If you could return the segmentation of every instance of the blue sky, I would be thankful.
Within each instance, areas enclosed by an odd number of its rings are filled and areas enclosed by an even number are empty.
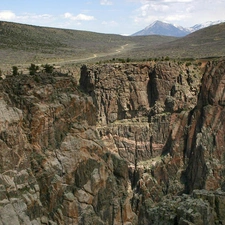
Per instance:
[[[126,34],[132,34],[144,28],[156,20],[159,20],[186,27],[190,27],[198,23],[203,23],[209,21],[225,20],[225,0],[62,0],[1,0],[0,7],[0,21],[9,21],[35,25],[53,27],[93,31],[103,33]]]

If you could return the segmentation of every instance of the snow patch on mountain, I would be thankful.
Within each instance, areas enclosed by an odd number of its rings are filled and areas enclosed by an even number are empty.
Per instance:
[[[186,35],[196,31],[203,28],[221,23],[225,21],[220,20],[216,21],[208,21],[204,23],[200,24],[197,24],[191,27],[187,28],[180,26],[157,20],[158,21],[155,21],[151,24],[143,29],[131,35],[134,36],[155,35],[173,36],[177,37],[181,37],[186,36]]]

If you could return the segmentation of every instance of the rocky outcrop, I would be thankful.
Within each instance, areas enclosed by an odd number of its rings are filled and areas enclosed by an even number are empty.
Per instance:
[[[187,142],[185,152],[185,156],[189,162],[186,170],[187,182],[187,188],[189,192],[195,189],[207,188],[209,190],[214,190],[220,187],[224,180],[223,169],[224,171],[224,160],[225,140],[224,135],[225,129],[224,116],[225,110],[224,106],[225,96],[225,83],[224,62],[209,62],[206,67],[206,70],[203,76],[201,90],[196,108],[190,115],[190,118]]]
[[[0,218],[1,224],[92,224],[117,224],[134,222],[136,217],[132,211],[129,200],[132,196],[128,190],[128,175],[127,162],[117,156],[110,153],[99,138],[95,128],[96,118],[96,111],[91,98],[84,95],[79,91],[75,80],[71,77],[58,74],[54,76],[44,74],[36,76],[21,76],[8,78],[1,83],[1,127],[0,138],[1,146],[0,157],[1,161],[0,178],[1,189],[0,196]]]
[[[105,65],[100,68],[95,66],[90,68],[83,66],[81,70],[81,74],[80,83],[84,90],[89,93],[98,109],[98,120],[97,129],[104,142],[111,150],[119,155],[130,163],[131,170],[131,174],[134,174],[134,168],[137,169],[140,177],[142,176],[142,163],[152,158],[152,164],[160,162],[160,166],[154,172],[155,176],[158,176],[158,188],[162,191],[162,182],[169,188],[169,180],[174,180],[176,185],[170,188],[178,193],[184,189],[184,185],[176,181],[180,179],[181,173],[180,168],[184,168],[183,155],[185,146],[187,126],[189,115],[189,111],[193,109],[196,105],[200,82],[200,69],[196,67],[189,68],[181,64],[170,62],[161,62],[156,64],[147,63],[143,64],[127,64]],[[173,156],[168,166],[161,162],[161,155],[168,155]],[[157,198],[160,198],[161,194],[157,193]],[[170,175],[174,179],[169,179]],[[137,180],[133,176],[132,180]],[[163,179],[160,174],[163,174]]]
[[[98,129],[101,136],[106,140],[113,136],[114,147],[114,151],[118,152],[120,156],[131,162],[135,162],[135,145],[137,149],[137,156],[140,160],[161,154],[164,145],[172,129],[170,128],[178,117],[184,117],[178,113],[194,108],[196,103],[200,80],[199,75],[199,71],[195,68],[194,74],[190,75],[189,69],[182,65],[170,62],[162,62],[155,65],[151,63],[129,64],[108,64],[101,67],[94,66],[90,68],[83,66],[81,69],[81,75],[80,82],[81,86],[93,99],[93,101],[98,109]]]
[[[130,178],[134,194],[132,201],[132,208],[143,222],[146,217],[146,210],[149,206],[149,202],[160,202],[165,196],[178,195],[185,193],[190,193],[195,189],[202,189],[215,190],[223,185],[223,170],[224,159],[222,155],[224,143],[224,123],[222,117],[224,109],[224,71],[225,65],[224,61],[207,63],[205,71],[196,66],[191,67],[171,62],[160,62],[156,64],[134,64],[124,65],[120,64],[114,65],[106,65],[100,68],[93,67],[89,68],[83,66],[81,74],[81,86],[89,93],[98,109],[98,130],[104,142],[113,151],[129,162],[130,172]],[[115,117],[109,117],[110,113]],[[199,78],[204,74],[202,80]]]
[[[225,83],[225,60],[210,62],[205,67],[198,64],[187,65],[171,61],[83,66],[81,70],[80,84],[70,75],[58,73],[50,74],[23,75],[7,78],[1,81],[0,88],[0,224],[30,224],[34,225],[43,224],[72,224],[119,224],[129,225],[160,224],[225,224],[224,197],[225,186],[224,165],[224,140],[225,125],[224,121]]]
[[[171,198],[162,200],[161,202],[156,205],[149,204],[146,214],[147,220],[141,220],[139,224],[153,224],[151,225],[160,224],[171,225],[175,224],[182,225],[190,225],[197,224],[201,225],[214,224],[224,224],[225,222],[224,218],[225,212],[224,201],[225,193],[220,190],[214,191],[198,190],[194,190],[192,194],[190,195],[175,196]]]

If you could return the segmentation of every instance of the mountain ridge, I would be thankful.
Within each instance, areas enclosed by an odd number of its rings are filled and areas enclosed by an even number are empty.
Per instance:
[[[214,25],[219,24],[225,22],[225,21],[220,20],[216,21],[208,21],[204,23],[199,24],[195,24],[194,26],[186,28],[182,26],[175,25],[170,23],[157,20],[155,21],[143,29],[131,35],[132,36],[136,36],[155,35],[171,36],[178,37],[183,37],[198,30]]]

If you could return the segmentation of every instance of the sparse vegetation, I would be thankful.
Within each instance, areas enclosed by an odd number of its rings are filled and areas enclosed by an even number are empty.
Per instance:
[[[30,64],[32,65],[28,68],[29,70],[30,75],[33,75],[38,71],[39,67],[32,63]]]
[[[13,66],[12,69],[13,76],[19,75],[18,68],[17,66]]]
[[[171,60],[170,59],[169,56],[166,56],[165,59],[167,61]]]
[[[88,62],[100,62],[109,61],[117,62],[148,61],[153,61],[176,59],[188,59],[191,63],[191,59],[215,57],[225,56],[225,48],[223,48],[225,40],[225,23],[218,26],[214,26],[200,30],[183,38],[170,37],[153,35],[147,36],[125,36],[109,34],[104,34],[84,31],[60,29],[32,26],[7,22],[0,22],[0,36],[1,40],[0,49],[0,65],[11,64],[9,65],[33,63],[38,64],[65,62],[77,63]],[[215,40],[215,35],[220,38]]]
[[[41,79],[40,80],[40,76],[36,75],[35,74],[34,80],[38,83],[39,83]]]
[[[54,67],[52,65],[46,64],[41,67],[43,67],[45,72],[48,73],[52,73],[54,69]]]
[[[186,62],[185,66],[186,64],[186,68],[187,67],[191,65],[193,63],[189,62]]]

